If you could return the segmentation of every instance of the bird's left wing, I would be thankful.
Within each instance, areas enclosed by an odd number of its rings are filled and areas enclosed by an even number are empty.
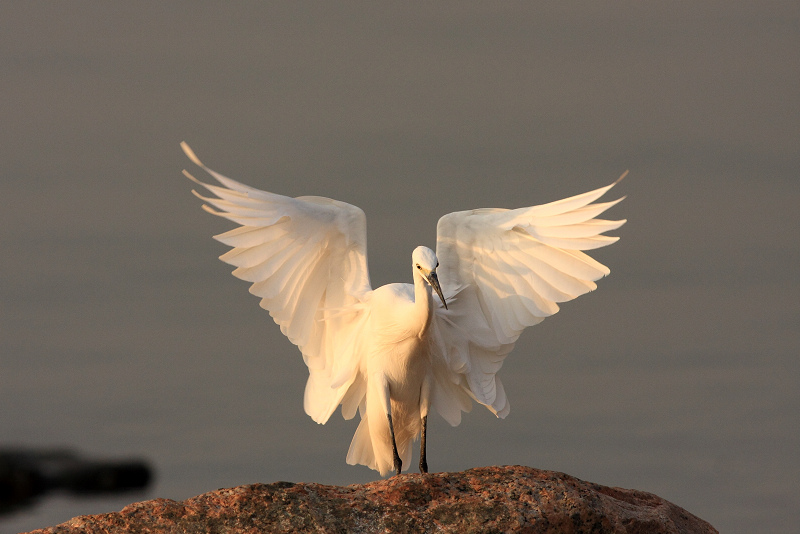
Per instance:
[[[366,222],[364,212],[359,208],[343,202],[321,197],[286,197],[253,188],[221,175],[205,166],[185,142],[182,147],[187,156],[219,182],[221,186],[202,183],[185,171],[186,176],[219,198],[206,197],[193,192],[205,202],[204,210],[242,225],[214,238],[234,248],[219,258],[235,267],[234,276],[252,283],[250,292],[261,298],[261,307],[267,309],[288,339],[300,348],[310,373],[305,393],[305,411],[318,423],[325,423],[341,402],[345,417],[352,417],[364,394],[365,384],[359,373],[358,348],[360,330],[364,325],[368,309],[365,303],[371,294],[366,255]]]
[[[439,277],[450,310],[438,309],[435,323],[436,347],[444,364],[440,366],[433,405],[452,424],[458,424],[461,410],[469,407],[469,397],[485,405],[500,417],[508,413],[509,405],[500,380],[495,376],[522,331],[558,311],[558,303],[568,301],[596,288],[594,281],[609,273],[609,269],[582,252],[614,243],[618,238],[601,235],[620,226],[626,221],[607,221],[595,217],[621,200],[592,204],[615,184],[549,204],[517,209],[481,209],[447,214],[439,220],[437,232],[437,256],[440,262]]]

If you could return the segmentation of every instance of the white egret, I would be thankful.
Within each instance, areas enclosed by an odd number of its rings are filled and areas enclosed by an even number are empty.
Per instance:
[[[436,251],[418,246],[412,253],[413,284],[390,284],[372,290],[367,270],[365,214],[360,208],[328,198],[309,196],[292,198],[251,188],[205,167],[185,142],[181,145],[187,156],[221,184],[207,185],[184,171],[188,177],[217,197],[198,196],[208,211],[241,225],[214,238],[234,248],[219,258],[235,267],[234,276],[252,283],[251,289],[290,341],[299,347],[309,371],[304,398],[305,412],[317,423],[324,424],[340,404],[344,419],[352,419],[358,410],[361,418],[345,460],[350,464],[363,464],[384,474],[393,469],[396,474],[411,463],[411,444],[420,434],[420,470],[427,473],[426,450],[427,415],[432,407],[453,427],[460,423],[461,415],[475,400],[503,419],[511,408],[497,373],[525,327],[534,325],[558,311],[558,305],[597,288],[594,282],[611,271],[581,251],[614,243],[619,238],[600,235],[625,223],[594,218],[619,201],[591,204],[617,183],[549,204],[516,209],[478,209],[447,214],[438,221]]]

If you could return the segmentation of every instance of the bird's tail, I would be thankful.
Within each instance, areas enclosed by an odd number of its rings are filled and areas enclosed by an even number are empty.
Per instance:
[[[361,420],[354,435],[347,455],[346,462],[351,465],[361,464],[380,472],[382,476],[386,474],[392,466],[383,466],[382,470],[376,461],[376,457],[369,428],[368,415],[365,410],[361,415]]]
[[[386,418],[375,413],[370,414],[377,419],[371,421],[368,409],[362,413],[360,423],[351,442],[346,461],[351,465],[361,464],[379,472],[383,477],[394,469],[391,436]],[[410,466],[413,440],[419,433],[419,425],[411,427],[401,424],[402,419],[398,418],[396,433],[398,452],[402,460],[404,470]]]

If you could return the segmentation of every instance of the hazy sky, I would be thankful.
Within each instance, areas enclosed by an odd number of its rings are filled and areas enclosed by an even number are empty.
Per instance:
[[[3,191],[0,248],[0,445],[71,446],[97,456],[143,455],[158,467],[158,484],[144,497],[184,498],[224,486],[284,480],[345,484],[373,480],[378,474],[343,462],[356,422],[335,417],[323,428],[302,413],[305,370],[299,353],[217,257],[226,249],[209,238],[231,227],[202,212],[181,169],[190,165],[178,146],[185,139],[212,168],[257,187],[288,195],[321,194],[356,204],[367,212],[372,285],[411,280],[410,253],[417,244],[434,246],[436,219],[451,211],[479,207],[517,207],[547,202],[608,184],[629,168],[631,173],[611,194],[628,196],[609,216],[628,219],[617,244],[593,254],[613,270],[596,291],[562,307],[562,312],[525,333],[501,372],[513,411],[501,422],[478,405],[457,429],[435,417],[429,435],[429,465],[434,472],[494,464],[522,464],[565,472],[583,479],[658,493],[727,532],[783,532],[800,522],[799,336],[800,188],[800,8],[796,2],[583,2],[553,5],[534,2],[385,3],[29,2],[0,4],[0,173]],[[54,512],[46,500],[38,510],[7,520],[13,529],[44,526],[89,510],[86,503],[63,504]]]

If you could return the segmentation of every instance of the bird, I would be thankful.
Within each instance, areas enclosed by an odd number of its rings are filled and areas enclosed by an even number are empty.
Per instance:
[[[419,471],[428,473],[426,442],[428,415],[434,410],[455,427],[476,401],[501,419],[509,415],[510,405],[498,373],[523,330],[558,312],[559,304],[596,289],[596,282],[611,271],[583,251],[612,244],[620,238],[603,235],[622,226],[627,220],[604,220],[596,217],[622,200],[595,202],[624,177],[628,171],[610,185],[558,201],[518,209],[482,208],[445,214],[437,223],[436,250],[420,245],[411,254],[412,283],[391,283],[372,290],[367,265],[366,215],[360,208],[344,202],[317,196],[289,197],[257,189],[222,175],[203,164],[187,143],[180,144],[187,157],[218,183],[204,183],[184,169],[183,174],[206,191],[192,190],[208,212],[238,224],[214,238],[232,248],[219,258],[234,267],[233,275],[252,284],[250,289],[290,341],[299,348],[309,373],[304,392],[304,411],[316,422],[324,425],[339,406],[345,420],[361,417],[345,458],[349,465],[363,464],[385,476],[392,471],[397,476],[411,465],[413,441],[420,439]]]

